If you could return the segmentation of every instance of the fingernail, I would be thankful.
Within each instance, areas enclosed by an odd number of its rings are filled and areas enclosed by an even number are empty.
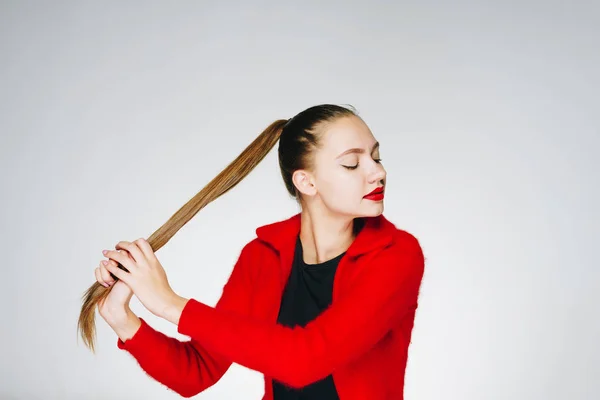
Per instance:
[[[106,255],[108,251],[107,250],[103,250],[102,252],[105,256]]]
[[[106,260],[104,260],[102,261],[103,265],[106,265],[104,266],[108,265],[108,262]]]

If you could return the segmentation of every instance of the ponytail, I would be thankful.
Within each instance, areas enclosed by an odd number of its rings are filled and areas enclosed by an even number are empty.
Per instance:
[[[280,119],[270,124],[243,152],[199,192],[171,216],[169,220],[154,232],[147,240],[154,252],[158,251],[189,221],[204,207],[234,187],[252,171],[277,143],[281,135],[284,126],[289,120]],[[107,297],[114,285],[107,288],[96,282],[82,295],[83,303],[80,314],[77,327],[85,346],[95,353],[94,341],[95,337],[95,312],[98,304]]]

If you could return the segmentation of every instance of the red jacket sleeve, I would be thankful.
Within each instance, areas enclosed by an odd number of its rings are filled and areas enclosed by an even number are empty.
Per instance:
[[[150,327],[141,317],[142,324],[133,337],[125,341],[117,340],[118,348],[126,350],[135,358],[140,366],[148,375],[184,397],[191,397],[213,385],[224,375],[232,363],[231,358],[215,350],[209,351],[198,340],[182,341],[168,336]],[[248,244],[242,251],[225,286],[215,309],[224,312],[233,312],[237,315],[244,315],[249,312],[248,307],[251,287],[247,267],[246,256]]]
[[[224,355],[235,362],[261,372],[293,387],[302,387],[325,377],[341,366],[360,356],[374,346],[396,324],[409,312],[416,309],[418,294],[424,270],[424,257],[417,240],[411,235],[381,251],[361,273],[353,287],[342,296],[318,317],[303,328],[298,327],[292,328],[256,320],[233,310],[218,310],[190,298],[183,310],[179,322],[178,331],[199,341],[207,348]]]

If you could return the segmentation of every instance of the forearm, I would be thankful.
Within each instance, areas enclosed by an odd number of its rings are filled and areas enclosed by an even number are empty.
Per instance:
[[[187,303],[189,299],[176,295],[174,295],[165,305],[161,314],[160,317],[178,326],[181,314]]]
[[[111,320],[109,324],[119,337],[117,345],[121,349],[127,350],[137,361],[141,368],[152,378],[185,397],[191,397],[211,386],[218,381],[232,363],[220,355],[208,353],[198,342],[190,341],[182,341],[168,336],[152,328],[143,320],[127,309],[120,315]]]
[[[109,318],[106,318],[106,320],[109,325],[117,335],[123,342],[127,340],[132,338],[139,329],[141,325],[140,319],[131,311],[129,307],[125,307],[122,311],[117,312],[113,312]]]

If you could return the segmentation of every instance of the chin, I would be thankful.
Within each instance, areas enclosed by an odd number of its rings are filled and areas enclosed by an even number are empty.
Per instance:
[[[374,204],[369,207],[365,207],[362,211],[357,217],[376,217],[382,214],[384,210],[383,202],[379,202]]]
[[[367,217],[376,217],[382,214],[383,212],[383,208],[381,208],[381,209],[375,212],[370,213],[369,215],[364,215]]]

